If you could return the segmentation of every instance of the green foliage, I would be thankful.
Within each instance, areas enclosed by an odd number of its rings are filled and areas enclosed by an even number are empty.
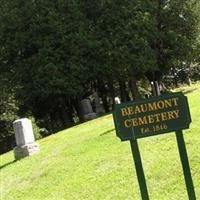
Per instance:
[[[199,16],[196,11],[197,5],[194,3],[195,1],[182,0],[178,1],[173,0],[171,1],[155,1],[152,5],[151,15],[154,22],[155,31],[151,41],[151,46],[154,50],[156,55],[156,59],[157,67],[160,72],[167,74],[171,67],[182,68],[184,62],[189,64],[196,61],[197,55],[197,47],[196,49],[198,30]]]
[[[33,117],[29,117],[30,121],[31,119],[32,124],[33,132],[36,140],[43,138],[42,137],[41,133],[42,129],[38,127],[34,118]]]
[[[93,21],[93,28],[92,30],[95,37],[98,42],[99,46],[97,55],[100,56],[100,64],[97,69],[100,77],[104,77],[108,79],[117,79],[121,77],[129,77],[131,73],[131,75],[137,75],[155,67],[155,63],[153,59],[154,55],[148,42],[148,31],[153,33],[153,26],[149,26],[151,21],[151,19],[148,12],[145,15],[145,10],[142,3],[138,1],[102,1],[99,13]]]
[[[18,118],[17,113],[17,109],[18,109],[16,105],[15,99],[14,99],[12,94],[8,94],[4,92],[2,88],[0,88],[0,129],[0,153],[6,152],[8,150],[13,147],[15,143],[13,127],[13,122]]]
[[[197,81],[200,80],[200,65],[195,65],[197,66],[192,66],[190,70],[190,76],[193,81]]]
[[[2,0],[0,8],[0,70],[10,86],[12,86],[12,92],[16,98],[21,115],[30,114],[34,116],[38,124],[52,132],[71,126],[73,122],[72,115],[77,113],[81,119],[78,103],[95,89],[95,84],[99,85],[101,96],[105,99],[109,96],[115,97],[115,84],[121,81],[122,85],[131,79],[140,79],[145,75],[156,80],[155,73],[161,75],[168,72],[171,67],[181,67],[185,63],[189,64],[198,62],[199,57],[200,29],[198,9],[200,5],[196,0],[151,1],[147,0],[125,1],[115,0],[80,0],[68,1],[60,0],[56,1],[44,0],[31,1],[19,0]]]
[[[89,55],[88,51],[91,51],[90,36],[87,30],[87,25],[84,20],[84,16],[82,12],[79,1],[71,2],[60,1],[56,2],[47,1],[24,1],[18,0],[14,2],[3,3],[1,8],[0,21],[4,22],[1,27],[1,49],[2,53],[1,57],[2,65],[6,67],[10,73],[12,84],[15,88],[16,97],[20,106],[20,114],[31,113],[35,116],[37,120],[43,120],[46,126],[51,132],[58,128],[67,127],[66,123],[63,119],[57,120],[64,117],[62,112],[71,110],[71,101],[78,96],[82,97],[87,91],[87,87],[93,75],[89,67]],[[58,111],[56,119],[52,116]],[[51,127],[50,123],[56,126]]]
[[[123,199],[137,200],[141,199],[139,188],[129,142],[121,142],[116,136],[112,116],[107,114],[107,116],[88,122],[43,139],[39,141],[41,150],[39,154],[24,159],[13,163],[14,157],[12,152],[0,156],[1,180],[1,200],[8,200],[53,199],[57,200],[64,199],[70,200],[77,199],[97,200],[101,199],[114,200],[125,200]],[[138,140],[148,187],[151,199],[160,200],[171,199],[179,199],[184,200],[188,199],[181,165],[174,132],[169,134],[161,135],[144,139]],[[183,132],[187,148],[193,180],[195,188],[197,199],[200,199],[200,175],[199,160],[200,145],[199,134],[200,130],[199,123],[200,108],[199,99],[199,84],[192,87],[181,88],[188,96],[192,119],[191,128]]]

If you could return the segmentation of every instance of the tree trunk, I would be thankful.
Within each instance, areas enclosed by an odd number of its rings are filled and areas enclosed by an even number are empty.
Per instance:
[[[60,118],[62,125],[63,128],[67,128],[71,126],[72,126],[73,122],[72,121],[72,113],[69,113],[66,109],[62,108],[64,109],[60,109],[59,112]]]
[[[121,100],[122,102],[126,102],[130,100],[129,96],[127,91],[125,82],[121,80],[119,80],[120,94]]]
[[[154,82],[155,81],[151,81],[150,83],[152,92],[151,90],[151,92],[153,96],[157,96],[155,87]]]
[[[84,122],[84,115],[83,110],[81,104],[81,99],[77,97],[73,100],[73,104],[79,118],[80,122]]]
[[[151,84],[152,92],[153,96],[160,96],[161,94],[161,93],[158,81],[152,81]]]
[[[137,81],[133,78],[131,77],[129,81],[129,86],[132,94],[132,98],[135,99],[139,99],[140,98],[139,89],[138,91]]]
[[[102,97],[103,106],[106,113],[108,113],[110,111],[109,106],[109,104],[107,100],[107,96],[103,94]]]
[[[112,110],[114,108],[115,104],[115,92],[113,84],[113,82],[109,82],[109,87],[112,100]]]
[[[105,87],[104,83],[101,82],[103,81],[98,80],[97,83],[97,87],[99,92],[99,96],[102,98],[103,106],[103,107],[105,111],[105,113],[108,113],[110,111],[109,106],[109,104],[107,100],[107,89]]]

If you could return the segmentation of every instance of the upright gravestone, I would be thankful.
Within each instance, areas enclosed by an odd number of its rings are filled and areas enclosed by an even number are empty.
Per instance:
[[[99,92],[94,92],[93,97],[94,95],[95,105],[95,111],[97,115],[101,115],[101,114],[105,113],[101,104],[100,103],[100,99],[98,93]]]
[[[35,140],[32,127],[31,120],[30,120],[26,118],[22,118],[24,119],[20,119],[13,122],[13,124],[15,135],[16,142],[17,146],[14,149],[15,160],[16,159],[20,159],[24,157],[32,155],[39,151],[39,144],[35,142]]]
[[[121,102],[119,98],[120,97],[115,97],[114,100],[115,100],[115,104],[120,104]]]
[[[89,120],[93,119],[97,117],[97,114],[93,112],[93,111],[90,100],[88,99],[83,99],[81,102],[81,104],[83,112],[84,120]]]

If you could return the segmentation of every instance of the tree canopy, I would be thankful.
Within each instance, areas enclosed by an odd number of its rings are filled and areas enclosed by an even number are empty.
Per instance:
[[[136,81],[145,76],[151,81],[159,79],[173,67],[180,67],[185,63],[189,64],[199,61],[199,16],[198,11],[200,3],[196,0],[159,0],[153,1],[147,0],[125,1],[117,0],[79,0],[67,1],[33,0],[29,1],[21,0],[2,0],[0,7],[0,66],[3,82],[3,87],[7,97],[15,99],[19,108],[18,116],[33,115],[40,126],[45,127],[52,132],[72,125],[74,112],[81,120],[80,100],[88,96],[96,89],[102,99],[106,111],[108,111],[107,96],[114,98],[116,89],[120,89],[121,99],[126,100],[130,97],[128,90],[131,89],[133,97],[137,95]],[[3,107],[6,108],[7,100],[3,100]]]

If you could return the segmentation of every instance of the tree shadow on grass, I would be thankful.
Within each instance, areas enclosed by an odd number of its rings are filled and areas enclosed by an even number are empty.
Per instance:
[[[16,162],[18,160],[13,160],[13,161],[3,164],[5,165],[0,166],[0,170]]]
[[[183,91],[184,94],[188,94],[193,92],[194,91],[198,89],[199,88],[193,88],[195,89],[191,89]]]
[[[100,136],[102,136],[110,133],[114,131],[116,129],[112,128],[114,129],[111,129],[100,134]]]

